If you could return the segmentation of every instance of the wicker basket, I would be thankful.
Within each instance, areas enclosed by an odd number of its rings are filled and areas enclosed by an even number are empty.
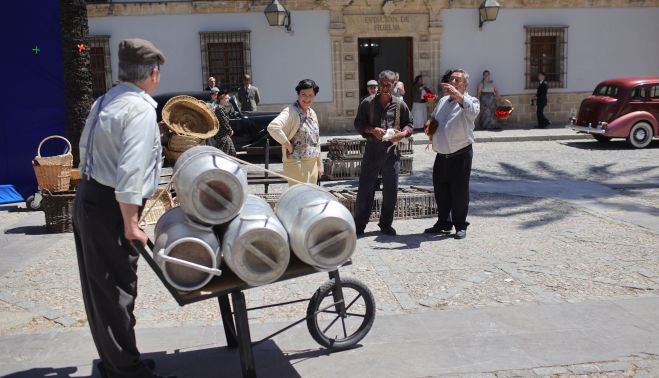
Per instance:
[[[205,102],[190,96],[181,96],[172,97],[164,106],[162,112],[162,119],[167,127],[175,134],[190,136],[202,139],[206,139],[215,135],[219,130],[219,121],[212,111],[208,108]]]
[[[170,151],[167,147],[163,147],[163,152],[168,163],[173,166],[176,162],[177,160],[183,152],[175,151]]]
[[[32,161],[32,163],[40,191],[48,191],[52,193],[65,191],[69,190],[73,157],[71,153],[71,143],[65,138],[60,136],[54,135],[46,138],[41,141],[38,147],[37,155]],[[41,156],[41,149],[44,142],[53,138],[62,139],[67,143],[67,151],[61,155],[46,157]]]
[[[164,188],[158,188],[152,197],[147,200],[144,206],[144,210],[139,221],[139,225],[149,225],[157,223],[158,219],[167,211],[174,207],[175,207],[173,199],[169,191]]]
[[[182,135],[172,134],[169,139],[167,146],[170,151],[180,152],[184,152],[189,149],[203,144],[205,139]]]
[[[72,191],[76,190],[77,187],[80,182],[81,178],[79,169],[77,168],[72,168],[71,171],[70,185],[69,190]]]
[[[361,160],[352,159],[346,160],[323,159],[324,175],[325,179],[333,180],[354,179],[359,177],[361,170]],[[401,156],[400,163],[400,175],[411,175],[413,172],[413,156]]]
[[[46,228],[48,233],[56,233],[73,232],[73,224],[72,220],[73,206],[75,196],[75,192],[70,192],[52,193],[47,191],[43,193],[42,206],[45,214]]]
[[[495,110],[495,117],[501,120],[505,120],[508,119],[514,110],[512,103],[509,99],[503,99],[499,101]]]

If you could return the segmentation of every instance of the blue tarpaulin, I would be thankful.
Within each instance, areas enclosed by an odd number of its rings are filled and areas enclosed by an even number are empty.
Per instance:
[[[4,204],[22,202],[23,198],[15,189],[12,185],[0,185],[0,204]]]
[[[3,86],[0,95],[0,183],[13,185],[22,196],[26,197],[37,191],[37,182],[30,162],[36,156],[38,143],[46,137],[52,135],[65,135],[65,116],[64,77],[61,42],[59,1],[28,0],[3,2],[3,12],[0,30],[3,36],[3,56],[0,71],[0,81]],[[41,153],[45,156],[62,154],[63,146],[62,141],[49,141]]]

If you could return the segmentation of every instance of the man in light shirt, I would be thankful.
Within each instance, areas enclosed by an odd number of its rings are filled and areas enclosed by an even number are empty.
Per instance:
[[[99,369],[103,377],[160,377],[152,371],[155,364],[152,360],[142,360],[135,341],[133,309],[137,292],[137,262],[139,255],[132,243],[146,244],[147,236],[138,225],[139,215],[146,199],[154,194],[158,184],[161,159],[160,135],[156,122],[156,103],[151,96],[160,83],[160,67],[165,61],[164,55],[150,42],[139,38],[120,41],[118,50],[120,83],[112,88],[93,104],[80,139],[80,168],[82,179],[78,187],[73,210],[74,234],[84,303],[91,332],[101,360]]]
[[[432,118],[437,122],[437,128],[432,137],[433,150],[437,153],[433,167],[433,184],[435,196],[438,207],[438,221],[431,227],[425,230],[425,233],[450,233],[454,226],[456,231],[455,239],[464,239],[469,222],[466,221],[469,202],[469,184],[473,154],[472,145],[474,141],[474,122],[480,112],[480,105],[478,99],[469,95],[466,91],[469,83],[469,74],[463,70],[453,70],[447,83],[442,83],[441,87],[445,96],[441,98],[432,114]]]

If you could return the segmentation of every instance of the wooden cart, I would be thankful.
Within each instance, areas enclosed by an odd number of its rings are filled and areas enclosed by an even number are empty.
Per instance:
[[[243,378],[256,377],[255,364],[252,347],[261,343],[305,321],[312,338],[322,346],[335,351],[350,348],[366,336],[373,324],[375,316],[375,303],[373,295],[366,285],[353,278],[341,278],[338,270],[328,272],[329,280],[319,287],[310,298],[266,305],[247,309],[243,291],[252,288],[227,269],[202,289],[189,292],[180,292],[167,281],[162,271],[148,250],[137,243],[135,246],[176,301],[181,306],[209,299],[217,298],[228,347],[233,348],[238,347]],[[260,309],[302,302],[309,301],[306,316],[258,341],[251,341],[247,312]],[[318,272],[314,268],[302,262],[292,253],[289,266],[278,282]],[[148,239],[148,248],[153,251],[153,243]],[[350,261],[343,266],[351,265]]]

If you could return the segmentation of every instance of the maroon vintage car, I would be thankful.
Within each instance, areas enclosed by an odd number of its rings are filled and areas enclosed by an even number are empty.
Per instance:
[[[643,148],[648,146],[654,137],[659,137],[659,77],[626,77],[606,80],[597,85],[592,95],[584,99],[581,103],[577,117],[571,117],[571,124],[567,126],[575,131],[589,133],[600,142],[607,142],[614,138],[626,138],[629,144],[635,148]]]

